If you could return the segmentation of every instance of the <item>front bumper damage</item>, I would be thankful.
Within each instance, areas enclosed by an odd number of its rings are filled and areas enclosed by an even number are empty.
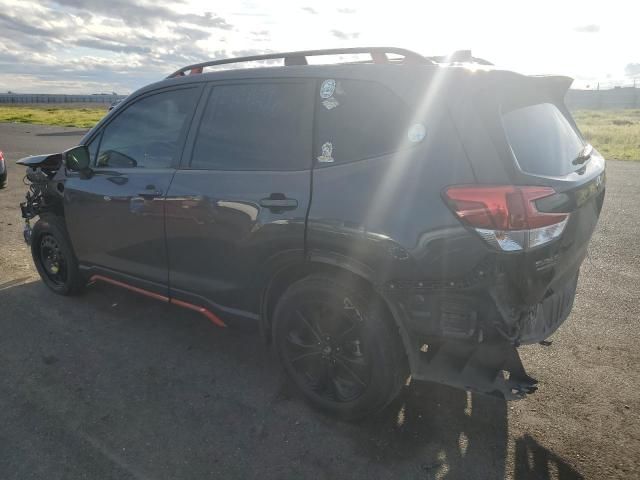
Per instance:
[[[26,218],[24,223],[23,230],[23,238],[26,244],[26,245],[30,246],[32,241],[32,227],[29,220],[27,219]]]

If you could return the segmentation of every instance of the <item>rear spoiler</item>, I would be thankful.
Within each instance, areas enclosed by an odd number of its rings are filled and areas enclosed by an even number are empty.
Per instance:
[[[464,88],[474,93],[474,96],[484,103],[501,105],[503,111],[507,111],[537,103],[551,102],[563,105],[565,96],[573,81],[572,77],[551,75],[545,76],[529,76],[507,71],[493,70],[484,72],[477,72],[470,76],[466,77]]]
[[[563,104],[565,95],[573,82],[572,78],[564,76],[524,76],[520,82],[516,82],[513,86],[507,86],[501,96],[501,102],[503,110],[506,111],[530,104],[547,102],[551,101],[557,104]]]

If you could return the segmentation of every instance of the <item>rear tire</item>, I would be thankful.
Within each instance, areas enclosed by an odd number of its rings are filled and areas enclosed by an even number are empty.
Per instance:
[[[31,251],[34,263],[43,282],[54,292],[61,295],[72,295],[80,293],[86,284],[85,280],[80,271],[63,219],[59,217],[47,215],[40,218],[33,227],[31,241]]]
[[[290,378],[307,400],[315,407],[347,420],[355,420],[378,412],[390,403],[399,393],[407,378],[408,371],[404,349],[394,322],[378,299],[372,298],[372,294],[343,280],[338,280],[327,275],[311,275],[292,284],[280,299],[274,312],[273,341],[279,357]]]

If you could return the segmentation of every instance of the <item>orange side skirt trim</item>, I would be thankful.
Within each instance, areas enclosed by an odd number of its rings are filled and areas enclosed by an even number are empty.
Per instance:
[[[218,327],[225,327],[227,326],[219,317],[209,310],[204,307],[196,305],[183,301],[158,294],[105,276],[96,274],[90,277],[89,283],[100,281],[114,285],[166,303],[170,303],[177,306],[195,311],[203,315]]]
[[[117,280],[107,277],[100,275],[93,275],[90,279],[90,284],[96,281],[100,281],[124,288],[129,290],[146,296],[158,300],[168,303],[170,301],[169,297],[154,293],[144,289],[139,288]]]
[[[226,327],[227,325],[217,316],[209,310],[203,307],[192,304],[174,298],[170,298],[170,303],[181,307],[196,311],[200,313],[210,320],[211,322],[220,327]]]

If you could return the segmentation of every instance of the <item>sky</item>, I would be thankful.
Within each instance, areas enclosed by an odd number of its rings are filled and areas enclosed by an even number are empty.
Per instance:
[[[635,77],[640,87],[640,43],[636,28],[640,18],[640,3],[636,0],[557,0],[409,1],[339,0],[305,1],[209,0],[149,1],[119,0],[0,0],[0,92],[45,93],[112,93],[127,94],[146,84],[159,80],[181,66],[210,59],[281,51],[360,46],[397,46],[414,50],[425,55],[441,55],[465,48],[501,67],[529,74],[562,74],[575,78],[574,88],[590,88],[632,84]]]

